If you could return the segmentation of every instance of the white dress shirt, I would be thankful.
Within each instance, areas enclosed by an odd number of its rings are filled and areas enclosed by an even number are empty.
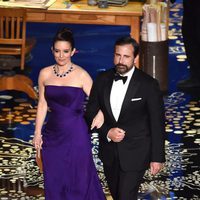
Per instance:
[[[121,111],[122,104],[124,100],[125,95],[127,91],[128,86],[131,78],[134,72],[135,68],[134,66],[132,69],[125,74],[121,75],[123,76],[127,76],[127,81],[126,79],[125,85],[122,80],[115,81],[115,79],[113,82],[111,91],[110,98],[111,109],[113,114],[116,121],[118,121],[119,116]]]

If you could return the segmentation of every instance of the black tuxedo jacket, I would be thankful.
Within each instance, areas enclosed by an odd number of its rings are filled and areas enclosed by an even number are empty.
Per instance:
[[[135,68],[135,70],[129,84],[122,106],[118,121],[116,121],[112,113],[110,102],[110,94],[114,76],[115,70],[113,69],[103,72],[99,75],[93,85],[88,103],[86,109],[86,118],[90,124],[99,109],[101,109],[104,115],[104,123],[100,129],[98,129],[99,137],[99,156],[105,165],[111,165],[117,152],[122,170],[128,171],[129,170],[140,170],[148,168],[150,162],[164,162],[165,160],[164,146],[165,130],[164,110],[163,99],[157,81],[139,69]],[[119,144],[112,141],[108,143],[107,134],[111,127],[119,127],[126,131],[124,139]]]

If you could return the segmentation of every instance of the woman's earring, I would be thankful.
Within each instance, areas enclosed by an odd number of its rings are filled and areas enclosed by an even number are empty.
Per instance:
[[[52,46],[51,49],[52,55],[54,52],[54,50]]]

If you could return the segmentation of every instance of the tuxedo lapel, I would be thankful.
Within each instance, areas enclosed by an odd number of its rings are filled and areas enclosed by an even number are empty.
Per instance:
[[[140,83],[137,79],[138,72],[136,68],[133,74],[129,83],[129,85],[127,89],[126,95],[125,95],[121,110],[119,117],[119,119],[120,121],[121,115],[122,117],[125,112],[127,108],[130,103],[130,99],[134,97],[136,93],[138,88],[139,88]]]

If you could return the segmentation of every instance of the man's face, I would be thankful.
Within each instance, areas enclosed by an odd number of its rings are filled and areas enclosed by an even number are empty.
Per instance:
[[[134,59],[135,61],[134,54],[134,49],[132,45],[131,44],[127,44],[125,45],[117,46],[115,47],[114,60],[115,68],[118,73],[123,74],[127,73],[134,65]]]

